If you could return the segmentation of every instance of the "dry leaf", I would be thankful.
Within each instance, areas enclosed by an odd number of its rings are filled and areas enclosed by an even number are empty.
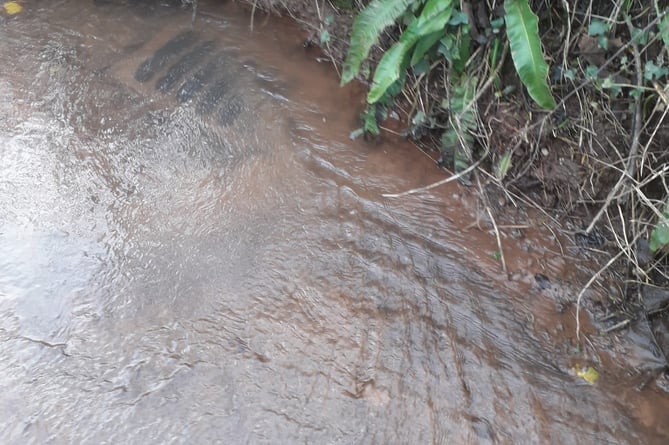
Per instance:
[[[3,4],[3,6],[8,15],[12,15],[20,13],[22,11],[22,7],[19,3],[14,1],[10,1]]]

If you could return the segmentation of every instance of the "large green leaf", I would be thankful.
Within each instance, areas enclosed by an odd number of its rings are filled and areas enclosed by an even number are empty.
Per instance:
[[[351,81],[358,74],[362,61],[366,59],[372,46],[377,42],[380,35],[385,28],[395,23],[397,19],[405,13],[410,5],[414,4],[417,0],[372,0],[366,8],[357,15],[353,24],[352,29],[349,49],[343,67],[341,83],[343,85]]]
[[[507,27],[507,36],[509,40],[512,59],[519,77],[536,103],[543,108],[548,109],[554,108],[556,104],[547,81],[549,68],[544,60],[538,30],[538,18],[529,7],[528,0],[505,0],[504,4],[505,14],[505,20]]]
[[[422,37],[419,39],[414,48],[410,63],[412,67],[415,67],[423,58],[428,51],[430,51],[443,36],[443,32],[440,30]]]
[[[443,29],[450,19],[453,9],[451,0],[428,0],[419,17],[412,20],[407,28],[400,37],[399,41],[392,46],[381,59],[375,71],[373,84],[368,95],[368,103],[374,103],[382,97],[388,88],[398,80],[408,64],[408,54],[420,39]]]

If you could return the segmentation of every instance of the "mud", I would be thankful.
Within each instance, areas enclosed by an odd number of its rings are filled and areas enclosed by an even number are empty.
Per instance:
[[[0,91],[0,355],[1,443],[534,443],[667,443],[669,403],[660,377],[645,372],[629,376],[628,356],[645,351],[628,341],[596,336],[596,327],[583,317],[583,342],[575,338],[573,297],[591,271],[565,240],[553,236],[537,217],[517,227],[500,226],[507,271],[502,272],[496,238],[484,210],[467,190],[454,184],[400,200],[382,197],[442,179],[434,164],[398,138],[372,143],[349,140],[363,96],[355,86],[340,90],[335,72],[303,49],[304,36],[290,23],[256,15],[252,32],[248,15],[233,5],[201,2],[193,29],[189,9],[93,2],[34,2],[0,27]],[[195,36],[190,51],[210,41],[215,47],[182,73],[179,65],[190,49],[182,48],[142,83],[134,74],[181,33]],[[575,373],[583,366],[596,367],[600,378],[590,385]],[[181,75],[165,93],[155,86],[172,71]],[[234,87],[218,89],[226,77],[229,67]],[[200,107],[210,97],[211,109]]]
[[[135,79],[140,82],[147,82],[162,68],[172,59],[178,56],[181,51],[187,49],[195,43],[196,37],[192,31],[185,31],[168,41],[165,45],[160,48],[149,58],[142,63],[135,74]]]
[[[198,65],[204,58],[212,52],[215,46],[210,40],[201,44],[196,48],[182,57],[175,65],[173,65],[163,77],[156,82],[156,89],[163,92],[167,92],[189,72],[193,67]]]

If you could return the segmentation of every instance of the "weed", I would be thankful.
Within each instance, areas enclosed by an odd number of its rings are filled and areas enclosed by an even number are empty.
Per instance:
[[[473,53],[472,49],[476,46],[486,49],[494,66],[503,62],[500,37],[504,24],[514,66],[520,79],[535,102],[543,108],[553,108],[555,104],[547,80],[549,68],[544,60],[538,32],[538,19],[530,8],[527,0],[505,0],[503,17],[495,18],[486,25],[486,36],[480,36],[478,41],[471,40],[476,24],[470,23],[472,15],[450,0],[373,0],[358,15],[353,26],[348,54],[343,69],[342,84],[346,84],[358,75],[363,62],[385,29],[391,26],[401,26],[399,38],[384,54],[375,69],[367,100],[370,105],[389,102],[403,89],[408,69],[420,78],[428,78],[433,68],[445,61],[450,82],[445,82],[448,100],[440,102],[438,107],[445,118],[442,123],[437,119],[432,120],[430,128],[442,128],[441,144],[442,156],[451,159],[456,172],[460,172],[472,165],[475,134],[478,127],[476,98],[479,94],[476,80],[479,64],[473,62],[473,57],[481,59],[481,52]],[[415,113],[433,114],[433,109],[421,109]]]
[[[361,74],[371,82],[360,133],[379,131],[376,121],[393,104],[403,112],[409,127],[407,134],[419,137],[437,131],[442,159],[447,159],[456,172],[455,176],[423,188],[388,196],[402,196],[438,186],[455,178],[469,184],[469,174],[478,170],[505,190],[533,173],[545,196],[553,192],[567,213],[578,207],[588,218],[586,235],[605,224],[609,240],[618,250],[584,289],[592,284],[608,268],[624,259],[635,271],[639,284],[669,281],[669,211],[669,155],[665,148],[669,135],[664,124],[669,110],[669,8],[666,2],[633,0],[570,2],[515,0],[476,2],[457,2],[449,0],[372,0],[358,13],[353,26],[348,54],[343,65],[342,85]],[[551,157],[565,163],[564,173],[551,184],[543,175],[539,160]],[[642,240],[655,255],[654,261],[639,263],[636,250]],[[495,125],[495,109],[515,109],[516,119]],[[369,59],[373,46],[390,39],[395,43],[387,44],[375,67]],[[506,129],[505,146],[490,146],[496,135],[493,127]],[[491,154],[491,162],[482,163]]]

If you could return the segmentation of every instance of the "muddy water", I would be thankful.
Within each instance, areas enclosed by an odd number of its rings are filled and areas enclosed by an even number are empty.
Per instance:
[[[362,96],[354,88],[339,89],[332,69],[301,48],[300,33],[285,22],[256,15],[251,33],[248,16],[232,6],[201,2],[193,28],[190,11],[145,2],[50,2],[24,1],[24,12],[0,22],[0,403],[1,443],[285,443],[396,444],[433,443],[667,443],[669,403],[653,384],[638,392],[613,355],[574,348],[572,311],[559,314],[555,303],[534,284],[535,272],[568,280],[570,256],[554,254],[562,247],[545,237],[541,246],[530,235],[504,238],[508,276],[492,256],[496,241],[463,191],[455,186],[400,199],[383,198],[382,193],[401,191],[440,179],[431,162],[397,140],[368,144],[348,140]],[[600,379],[592,386],[573,374],[576,361],[600,368]]]

